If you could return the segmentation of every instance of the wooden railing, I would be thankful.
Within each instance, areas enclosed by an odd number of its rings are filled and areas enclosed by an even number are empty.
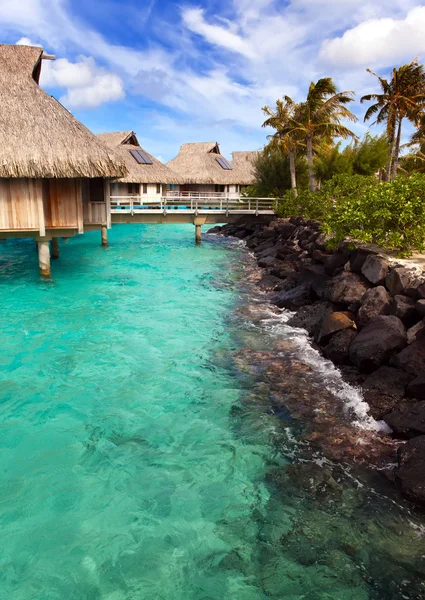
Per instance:
[[[116,213],[127,211],[134,213],[152,212],[156,213],[161,212],[165,214],[170,211],[175,212],[179,211],[184,212],[190,212],[194,214],[212,212],[233,213],[238,212],[243,213],[262,214],[267,214],[274,213],[277,207],[277,200],[270,198],[255,198],[223,196],[217,197],[208,194],[200,195],[196,197],[167,196],[159,198],[157,201],[146,202],[146,198],[142,196],[111,196],[110,200],[111,212]]]
[[[107,223],[106,203],[102,202],[83,202],[83,223],[88,224],[103,225]]]

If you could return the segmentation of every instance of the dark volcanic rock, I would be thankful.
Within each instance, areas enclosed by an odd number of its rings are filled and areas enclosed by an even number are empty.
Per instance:
[[[409,396],[413,397],[419,400],[425,400],[425,372],[422,373],[412,381],[410,383],[407,388],[407,392]]]
[[[330,341],[323,350],[324,356],[336,364],[339,365],[347,364],[349,361],[349,348],[357,333],[354,329],[345,329],[332,336]]]
[[[275,276],[271,275],[264,275],[261,280],[259,280],[256,284],[259,288],[268,291],[277,291],[282,290],[283,280]]]
[[[415,341],[420,334],[424,334],[425,332],[425,325],[424,321],[420,321],[408,329],[407,333],[408,343],[409,345]]]
[[[417,319],[417,314],[415,308],[415,303],[412,299],[407,296],[401,295],[395,295],[392,300],[390,308],[389,313],[396,316],[408,327],[414,324]]]
[[[406,348],[392,358],[391,363],[395,366],[415,375],[418,376],[425,371],[425,335],[421,331],[417,336],[415,341]]]
[[[369,286],[356,274],[344,271],[335,277],[331,281],[329,285],[328,298],[331,302],[347,305],[360,303]]]
[[[350,260],[350,267],[351,271],[355,273],[360,274],[365,261],[366,261],[367,257],[371,255],[371,251],[363,248],[358,248],[352,252]]]
[[[391,269],[385,279],[385,284],[391,295],[394,296],[403,293],[408,286],[412,278],[412,273],[404,267],[397,267],[392,269]]]
[[[332,306],[327,302],[315,302],[314,304],[307,306],[301,307],[294,316],[289,319],[288,325],[305,329],[309,334],[310,336],[314,336],[319,326],[321,321],[325,315],[331,313],[333,310]]]
[[[281,224],[277,227],[277,232],[279,236],[280,236],[284,239],[289,239],[295,231],[296,227],[293,223],[286,222]]]
[[[424,299],[425,299],[425,283],[422,283],[417,289],[418,294],[419,298]]]
[[[367,372],[371,372],[387,362],[396,351],[405,347],[407,343],[407,337],[405,328],[402,322],[396,316],[378,316],[369,321],[356,337],[350,346],[349,353],[350,360],[362,371]]]
[[[388,425],[392,428],[395,433],[403,437],[410,438],[425,434],[425,401],[418,401],[408,405],[404,404],[383,417]]]
[[[344,267],[348,260],[349,256],[347,253],[338,253],[338,252],[329,256],[324,260],[324,264],[325,272],[329,275],[333,276],[340,270]]]
[[[420,316],[421,318],[425,317],[425,299],[421,299],[417,301],[415,306],[416,310]]]
[[[342,312],[333,312],[333,313],[325,315],[322,321],[316,337],[316,341],[322,344],[327,342],[333,334],[346,329],[357,329],[352,315]]]
[[[267,256],[263,258],[259,258],[258,265],[263,268],[267,268],[272,267],[275,263],[275,257],[273,256]]]
[[[392,411],[397,404],[404,398],[408,384],[412,381],[412,376],[402,370],[393,368],[386,366],[382,366],[365,380],[362,388],[364,397],[370,408],[370,413],[375,419],[380,420],[387,414]]]
[[[294,310],[301,307],[312,303],[308,284],[302,284],[288,291],[283,291],[276,295],[274,299],[274,303],[280,308],[285,308],[290,310]]]
[[[381,284],[385,279],[389,271],[389,262],[384,258],[378,255],[370,254],[366,259],[362,267],[361,271],[368,281],[375,285]]]
[[[357,321],[360,326],[364,326],[372,318],[386,313],[389,308],[390,297],[384,286],[378,286],[378,287],[367,290],[363,297],[361,302],[362,304],[358,312]]]
[[[400,448],[398,454],[399,466],[396,472],[396,481],[399,485],[403,493],[412,500],[423,505],[425,504],[425,436],[421,436],[413,439]]]

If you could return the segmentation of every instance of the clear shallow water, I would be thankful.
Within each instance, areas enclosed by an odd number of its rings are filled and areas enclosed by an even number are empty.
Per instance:
[[[39,281],[33,241],[8,242],[0,256],[0,305],[2,317],[1,392],[0,598],[23,600],[259,600],[264,598],[353,599],[422,598],[425,548],[419,532],[420,521],[367,475],[329,462],[303,443],[303,424],[284,412],[276,416],[268,406],[268,390],[259,375],[236,370],[234,358],[246,349],[271,348],[270,336],[231,312],[240,299],[238,280],[244,275],[240,251],[215,238],[206,238],[201,248],[193,246],[193,227],[129,226],[112,229],[109,249],[101,249],[99,232],[83,235],[61,245],[61,259],[53,264],[52,282]]]

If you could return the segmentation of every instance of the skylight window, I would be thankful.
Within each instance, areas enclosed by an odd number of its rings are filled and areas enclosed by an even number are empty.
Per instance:
[[[154,163],[153,162],[145,152],[141,150],[130,150],[130,152],[134,159],[140,164],[146,164],[150,165]]]
[[[225,170],[232,170],[232,168],[230,164],[229,164],[227,160],[221,157],[219,157],[215,159],[221,167]]]

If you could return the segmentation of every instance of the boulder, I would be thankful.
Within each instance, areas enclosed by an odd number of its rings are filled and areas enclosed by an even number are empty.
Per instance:
[[[322,344],[326,344],[334,333],[347,329],[357,329],[354,320],[354,315],[346,312],[332,312],[332,313],[325,315],[322,320],[316,336],[316,341]]]
[[[418,288],[424,283],[424,279],[419,277],[412,274],[412,278],[411,279],[406,286],[403,293],[408,296],[415,300],[419,298]]]
[[[423,332],[420,332],[416,337],[415,341],[393,357],[391,361],[391,364],[412,374],[418,376],[425,371],[425,336]]]
[[[316,262],[323,263],[331,256],[325,252],[321,250],[316,248],[313,252],[312,255],[313,258]]]
[[[417,320],[417,314],[415,308],[415,304],[414,300],[404,295],[395,295],[391,301],[389,313],[396,316],[408,327],[412,326]]]
[[[358,248],[352,252],[350,259],[350,267],[351,271],[355,273],[360,274],[363,266],[367,258],[371,255],[371,251],[367,249],[362,248]]]
[[[380,420],[387,414],[391,412],[395,407],[403,398],[406,392],[406,388],[412,379],[411,375],[401,370],[386,366],[382,366],[368,377],[365,381],[362,387],[363,394],[366,401],[370,407],[370,413],[375,419]]]
[[[404,267],[396,267],[391,269],[385,279],[385,283],[386,287],[392,296],[398,295],[403,293],[408,286],[412,278],[412,274],[409,270]]]
[[[334,364],[341,365],[349,363],[349,348],[357,333],[354,329],[346,329],[341,331],[340,331],[331,337],[330,342],[325,347],[323,351],[325,357],[332,361]]]
[[[371,372],[387,362],[395,352],[405,347],[407,343],[407,337],[405,328],[402,322],[396,316],[385,316],[381,315],[371,319],[355,338],[350,346],[349,353],[350,360],[363,372]]]
[[[396,471],[396,481],[404,495],[419,504],[425,505],[425,436],[420,436],[411,440],[401,447],[398,452],[398,468]]]
[[[412,344],[417,338],[421,333],[425,333],[425,325],[424,321],[420,321],[408,329],[407,333],[408,345]]]
[[[384,282],[385,278],[389,271],[389,261],[381,256],[373,254],[370,254],[366,259],[362,267],[361,271],[368,281],[375,285],[379,285]]]
[[[285,308],[291,310],[295,310],[301,307],[312,303],[311,297],[310,295],[309,286],[305,284],[301,284],[290,290],[281,292],[276,295],[274,299],[274,303],[280,308]]]
[[[221,232],[222,226],[218,226],[220,225],[216,226],[215,226],[208,230],[207,234],[216,234],[220,232]]]
[[[302,307],[297,311],[297,313],[288,320],[288,325],[304,329],[308,332],[310,336],[314,336],[324,316],[332,312],[333,310],[332,306],[327,302],[315,302],[314,304]]]
[[[421,373],[421,374],[410,382],[407,388],[407,394],[412,397],[416,398],[418,400],[425,400],[425,373]]]
[[[282,237],[284,239],[289,239],[295,231],[296,227],[294,224],[288,222],[284,222],[277,227],[277,231],[278,235]]]
[[[261,258],[259,259],[258,264],[260,267],[265,268],[269,268],[273,266],[274,266],[275,262],[276,261],[275,256],[267,256],[263,258]]]
[[[405,403],[388,414],[384,416],[385,422],[390,426],[394,433],[404,438],[411,438],[425,434],[425,401],[419,401],[407,404]]]
[[[390,297],[384,286],[378,286],[378,287],[367,290],[364,295],[361,302],[361,306],[358,312],[357,319],[359,326],[363,327],[372,318],[386,313],[389,308]]]
[[[417,301],[415,306],[417,313],[421,316],[419,317],[424,318],[425,316],[425,299],[421,299]]]
[[[348,305],[360,303],[369,286],[357,275],[353,273],[344,271],[335,277],[330,281],[329,287],[327,292],[327,296],[330,301],[339,304]]]
[[[347,262],[349,257],[348,253],[341,253],[337,252],[327,257],[324,261],[324,267],[327,274],[331,276],[335,275],[338,271],[342,269]]]
[[[323,265],[313,264],[307,266],[300,275],[300,281],[309,285],[312,292],[315,297],[319,299],[323,299],[327,292],[328,285],[330,278],[325,272]]]
[[[282,290],[282,286],[283,282],[282,279],[272,275],[265,275],[255,284],[261,289],[267,291],[278,291]]]
[[[424,299],[425,299],[425,283],[422,283],[417,289],[418,294],[419,298]]]

